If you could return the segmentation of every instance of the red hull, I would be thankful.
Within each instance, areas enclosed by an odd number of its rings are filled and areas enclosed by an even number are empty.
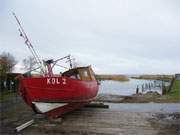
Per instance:
[[[73,110],[83,106],[85,104],[91,101],[96,97],[98,90],[98,84],[96,80],[92,80],[88,81],[82,80],[72,79],[68,77],[40,77],[38,78],[25,78],[21,80],[20,87],[20,93],[26,103],[34,109],[33,101],[34,102],[44,102],[49,103],[47,102],[60,103],[66,103],[68,104],[64,106],[59,108],[53,109],[57,111],[51,111],[44,113],[46,114],[50,117],[51,116],[59,116],[65,113]]]

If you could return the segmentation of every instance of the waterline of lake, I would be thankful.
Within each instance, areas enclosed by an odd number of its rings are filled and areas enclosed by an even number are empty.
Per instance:
[[[110,80],[105,81],[101,81],[101,84],[99,88],[99,94],[106,94],[123,95],[131,95],[136,93],[136,89],[138,85],[140,91],[141,93],[141,88],[143,84],[152,84],[155,82],[152,80],[144,80],[134,79],[130,79],[130,81],[123,82],[117,81],[108,81]],[[156,91],[161,94],[161,89],[158,87],[154,88],[152,88],[151,91]]]

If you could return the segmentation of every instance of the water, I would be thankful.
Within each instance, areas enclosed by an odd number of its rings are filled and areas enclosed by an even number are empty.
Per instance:
[[[110,109],[123,111],[148,112],[180,112],[180,104],[178,103],[153,103],[154,102],[150,103],[111,103],[105,103],[109,105]],[[129,79],[131,80],[127,82],[111,81],[101,81],[100,89],[99,90],[99,94],[105,94],[124,95],[131,95],[136,93],[137,84],[139,87],[139,91],[141,92],[143,83],[144,84],[155,84],[153,80],[147,80]],[[151,91],[156,91],[161,94],[161,88],[159,87],[152,87]],[[161,81],[157,81],[156,84],[157,85],[161,84],[162,83]],[[169,85],[169,83],[167,83],[164,85]],[[144,93],[147,92],[146,90]]]
[[[133,103],[135,104],[129,103],[120,103],[122,104],[116,103],[105,103],[108,104],[110,107],[110,109],[117,110],[125,111],[146,112],[153,112],[151,111],[156,112],[180,112],[180,104],[178,103]]]
[[[151,84],[153,83],[154,85],[154,81],[152,80],[144,80],[134,79],[130,79],[130,81],[123,82],[117,81],[101,81],[100,89],[99,90],[99,94],[107,94],[124,95],[131,95],[136,93],[137,84],[139,87],[139,92],[140,90],[140,93],[142,88],[141,88],[143,84],[147,84],[151,83]],[[155,91],[156,91],[161,94],[161,89],[158,87],[157,87],[150,90]]]

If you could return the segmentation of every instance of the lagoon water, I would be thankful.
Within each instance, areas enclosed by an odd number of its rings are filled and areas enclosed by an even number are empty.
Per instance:
[[[180,112],[180,104],[178,103],[156,103],[150,102],[152,103],[133,103],[135,104],[129,103],[120,103],[122,104],[116,103],[105,103],[108,104],[110,107],[110,109],[123,111],[127,111],[131,112],[129,111],[138,112]]]
[[[130,79],[130,80],[125,82],[115,81],[108,81],[110,80],[105,81],[101,81],[101,85],[99,87],[99,94],[107,94],[124,95],[131,95],[136,93],[136,89],[138,85],[139,86],[139,90],[141,93],[142,89],[142,85],[145,84],[154,83],[154,81],[150,80],[144,80],[134,79]],[[161,95],[161,91],[159,87],[158,87],[150,89],[153,91],[156,91],[160,93]]]

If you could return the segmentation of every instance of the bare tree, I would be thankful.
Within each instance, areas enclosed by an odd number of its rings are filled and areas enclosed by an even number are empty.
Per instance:
[[[12,72],[14,67],[17,63],[17,61],[16,61],[14,56],[9,53],[5,52],[4,52],[0,54],[0,91],[5,89],[7,86],[7,85],[3,83],[7,81],[7,73],[11,73]]]
[[[36,61],[34,57],[28,56],[27,58],[23,59],[23,63],[24,67],[26,70],[30,70],[34,69],[36,65]]]
[[[14,68],[14,67],[17,63],[17,62],[14,56],[9,53],[5,52],[4,51],[1,55],[0,53],[0,70],[1,76],[3,73],[12,72]]]

